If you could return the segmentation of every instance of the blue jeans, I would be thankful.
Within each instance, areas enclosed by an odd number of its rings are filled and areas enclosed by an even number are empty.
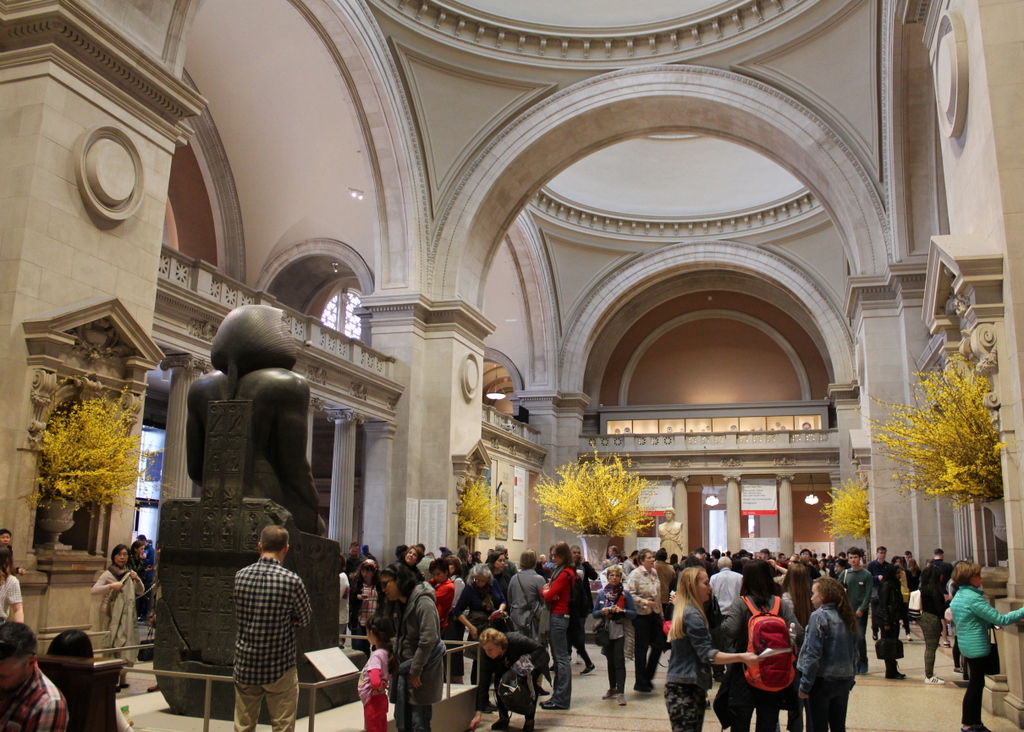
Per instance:
[[[555,671],[555,678],[550,703],[560,706],[569,707],[571,702],[572,684],[568,635],[569,617],[552,614],[550,620],[550,640]]]
[[[857,618],[860,634],[857,642],[858,656],[858,664],[856,670],[858,674],[868,673],[868,661],[866,641],[866,636],[868,621],[868,617],[865,613],[863,616]]]
[[[811,729],[815,732],[846,732],[846,719],[849,696],[855,682],[853,678],[842,678],[820,677],[815,680],[808,697],[807,702]]]
[[[432,709],[432,705],[425,705],[419,706],[406,703],[405,708],[405,722],[403,729],[407,732],[431,732]]]
[[[368,640],[357,638],[351,639],[351,646],[353,650],[360,651],[369,656],[371,652]],[[355,622],[349,622],[350,634],[358,636],[366,636],[366,628]]]

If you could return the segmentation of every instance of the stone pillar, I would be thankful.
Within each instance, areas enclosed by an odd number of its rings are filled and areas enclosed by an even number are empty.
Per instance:
[[[520,394],[520,403],[530,411],[530,426],[540,431],[540,443],[547,451],[542,471],[548,475],[554,475],[559,467],[569,462],[577,462],[580,449],[580,435],[582,430],[584,409],[590,403],[586,394],[545,391],[525,391]],[[547,521],[541,521],[539,528],[538,546],[546,548],[556,541],[565,540],[571,544],[576,541],[575,535],[564,529],[557,528]],[[625,547],[636,548],[636,533],[624,537]]]
[[[728,474],[723,476],[726,482],[727,538],[728,549],[735,554],[741,547],[741,539],[743,535],[743,522],[741,512],[741,499],[740,488],[741,478],[740,474]]]
[[[780,551],[789,556],[794,552],[794,531],[792,481],[795,477],[790,474],[781,474],[776,476],[778,483],[778,510],[780,545]]]
[[[370,550],[386,565],[393,555],[393,549],[400,543],[405,531],[405,491],[397,490],[392,481],[391,472],[391,455],[396,429],[395,425],[381,421],[368,421],[363,424],[365,443],[363,482],[364,491],[362,543],[369,545]]]
[[[307,462],[312,463],[312,448],[314,429],[314,421],[317,413],[325,409],[326,405],[325,401],[321,398],[317,396],[311,396],[309,402],[309,406],[307,414],[307,432],[306,455]]]
[[[328,532],[329,537],[346,548],[351,541],[358,541],[359,537],[353,535],[355,462],[356,458],[356,425],[364,420],[362,416],[349,409],[337,408],[327,408],[328,419],[334,423],[335,427],[331,482],[330,509]]]
[[[164,359],[160,365],[161,369],[170,371],[171,381],[167,412],[166,439],[161,480],[161,498],[186,498],[193,496],[193,483],[188,474],[186,441],[187,409],[188,390],[199,376],[212,369],[212,365],[207,361],[189,354],[174,354]]]
[[[684,552],[690,552],[695,548],[694,543],[689,535],[687,483],[689,479],[688,475],[672,476],[673,496],[673,507],[676,513],[676,520],[682,525],[681,536],[681,542]],[[681,562],[685,557],[680,557]]]

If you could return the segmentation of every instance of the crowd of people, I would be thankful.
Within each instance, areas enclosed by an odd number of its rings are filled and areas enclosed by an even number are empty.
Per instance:
[[[886,679],[906,679],[897,664],[916,621],[925,645],[925,684],[945,683],[934,672],[939,643],[952,647],[956,672],[970,679],[963,701],[963,732],[986,732],[979,713],[985,674],[993,673],[988,628],[1017,621],[1024,611],[999,615],[982,596],[980,567],[969,561],[948,564],[940,548],[922,568],[909,551],[889,562],[887,548],[878,546],[870,563],[859,546],[831,556],[804,550],[789,557],[768,551],[727,553],[699,548],[684,557],[644,548],[626,555],[613,545],[599,567],[586,560],[580,547],[558,541],[546,555],[524,550],[515,563],[500,543],[485,556],[462,547],[454,553],[442,547],[436,557],[421,546],[398,546],[393,565],[382,570],[367,548],[354,543],[347,558],[348,626],[356,648],[380,648],[367,629],[382,616],[395,629],[397,664],[415,664],[413,677],[441,662],[439,641],[479,641],[482,653],[479,669],[475,647],[465,655],[471,662],[469,683],[477,685],[476,730],[486,714],[498,713],[491,729],[507,729],[513,713],[524,715],[524,730],[533,730],[536,707],[561,711],[573,706],[573,652],[584,676],[595,671],[583,628],[592,617],[595,643],[607,660],[608,688],[600,700],[626,706],[628,666],[631,660],[633,692],[654,693],[660,666],[667,666],[662,688],[673,732],[701,731],[713,681],[721,681],[712,706],[724,726],[736,731],[844,732],[848,702],[857,677],[868,672],[871,657],[882,663]],[[440,700],[440,688],[425,693],[409,679],[399,730],[430,730],[429,713],[421,708]],[[509,672],[530,680],[533,704],[511,703],[498,690],[509,685]],[[466,658],[449,653],[446,672],[455,684],[464,681]],[[394,602],[416,604],[417,621],[400,623],[404,610]],[[436,620],[437,628],[424,638],[422,630]],[[866,635],[870,626],[874,650],[870,653]],[[415,644],[407,639],[413,630],[420,634]],[[425,619],[426,607],[431,607],[436,618]],[[366,688],[382,689],[378,679]]]
[[[445,678],[463,684],[468,664],[470,683],[476,686],[476,712],[470,727],[477,729],[487,714],[498,714],[490,729],[508,729],[513,713],[524,716],[523,730],[534,729],[536,709],[567,710],[573,705],[573,652],[584,676],[596,671],[584,626],[592,621],[594,642],[607,661],[607,690],[599,700],[626,706],[630,662],[633,693],[651,694],[660,680],[672,732],[699,732],[708,707],[734,732],[772,732],[783,727],[792,732],[844,732],[849,698],[858,676],[867,673],[871,655],[883,663],[886,679],[906,679],[897,664],[916,621],[925,645],[925,684],[945,683],[934,672],[939,644],[951,647],[955,670],[968,681],[962,705],[962,732],[987,732],[980,716],[985,676],[1000,671],[990,638],[991,628],[1021,621],[1024,609],[1000,615],[983,596],[981,566],[969,560],[948,564],[941,549],[921,568],[909,551],[889,562],[887,548],[878,546],[870,563],[859,546],[833,556],[804,551],[789,558],[769,551],[726,553],[698,548],[683,558],[644,548],[627,555],[612,545],[601,562],[590,563],[579,546],[557,541],[545,555],[526,550],[514,562],[500,543],[486,554],[441,548],[436,557],[421,545],[396,547],[393,561],[384,564],[356,542],[343,557],[341,633],[368,656],[358,684],[368,732],[386,730],[389,701],[400,732],[429,732]],[[259,560],[236,574],[234,595],[238,625],[234,668],[237,730],[253,730],[265,699],[276,731],[294,728],[298,690],[295,632],[312,618],[303,580],[282,565],[289,548],[287,530],[271,525],[260,535]],[[0,530],[0,691],[0,724],[45,731],[65,729],[67,713],[59,693],[37,667],[35,635],[26,624],[9,531]],[[132,545],[117,545],[92,591],[102,599],[110,647],[137,645],[139,618],[148,615],[155,560],[142,537]],[[88,637],[74,630],[52,641],[64,655],[92,656]],[[446,653],[446,642],[470,641],[463,653]],[[715,681],[720,682],[712,706],[707,699]],[[867,650],[869,625],[875,652]],[[133,662],[133,650],[121,654]]]

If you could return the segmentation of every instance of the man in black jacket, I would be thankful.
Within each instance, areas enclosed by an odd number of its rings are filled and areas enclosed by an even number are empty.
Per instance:
[[[514,632],[505,634],[493,629],[486,629],[480,635],[479,639],[484,656],[482,660],[477,687],[476,714],[469,728],[475,730],[482,720],[483,710],[488,706],[490,689],[494,687],[496,691],[503,675],[525,656],[533,666],[529,672],[535,689],[539,686],[540,677],[548,673],[549,655],[544,646],[525,635]],[[501,730],[509,728],[511,712],[504,705],[501,695],[496,693],[499,719],[491,725],[491,729]],[[532,707],[525,715],[524,732],[533,732],[537,697],[534,693]]]

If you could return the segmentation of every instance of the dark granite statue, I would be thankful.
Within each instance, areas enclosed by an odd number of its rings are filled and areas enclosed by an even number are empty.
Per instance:
[[[212,344],[211,362],[218,370],[199,379],[189,390],[187,440],[188,472],[193,481],[202,484],[209,403],[213,401],[244,400],[252,403],[253,476],[251,485],[245,488],[246,497],[267,498],[288,510],[300,531],[323,536],[327,529],[319,514],[318,499],[306,453],[309,389],[305,378],[291,371],[296,361],[295,341],[282,319],[282,311],[268,306],[248,305],[232,310],[223,321]]]
[[[233,601],[234,573],[256,560],[258,536],[267,524],[287,527],[292,543],[284,565],[301,576],[311,600],[314,621],[297,633],[299,681],[317,681],[321,678],[302,653],[337,646],[338,628],[340,553],[338,542],[325,538],[306,452],[308,386],[303,378],[289,370],[295,361],[294,340],[284,327],[281,310],[265,306],[243,306],[227,315],[213,344],[212,361],[220,370],[194,383],[189,392],[188,443],[189,474],[202,487],[201,498],[168,499],[161,502],[160,523],[161,562],[157,573],[161,591],[156,607],[155,669],[231,676],[236,629]],[[158,676],[163,695],[174,713],[202,717],[205,682]],[[233,684],[217,682],[212,687],[211,709],[213,718],[232,719]],[[357,699],[354,680],[350,683],[317,692],[318,710]],[[307,694],[300,694],[300,717],[309,712]]]

